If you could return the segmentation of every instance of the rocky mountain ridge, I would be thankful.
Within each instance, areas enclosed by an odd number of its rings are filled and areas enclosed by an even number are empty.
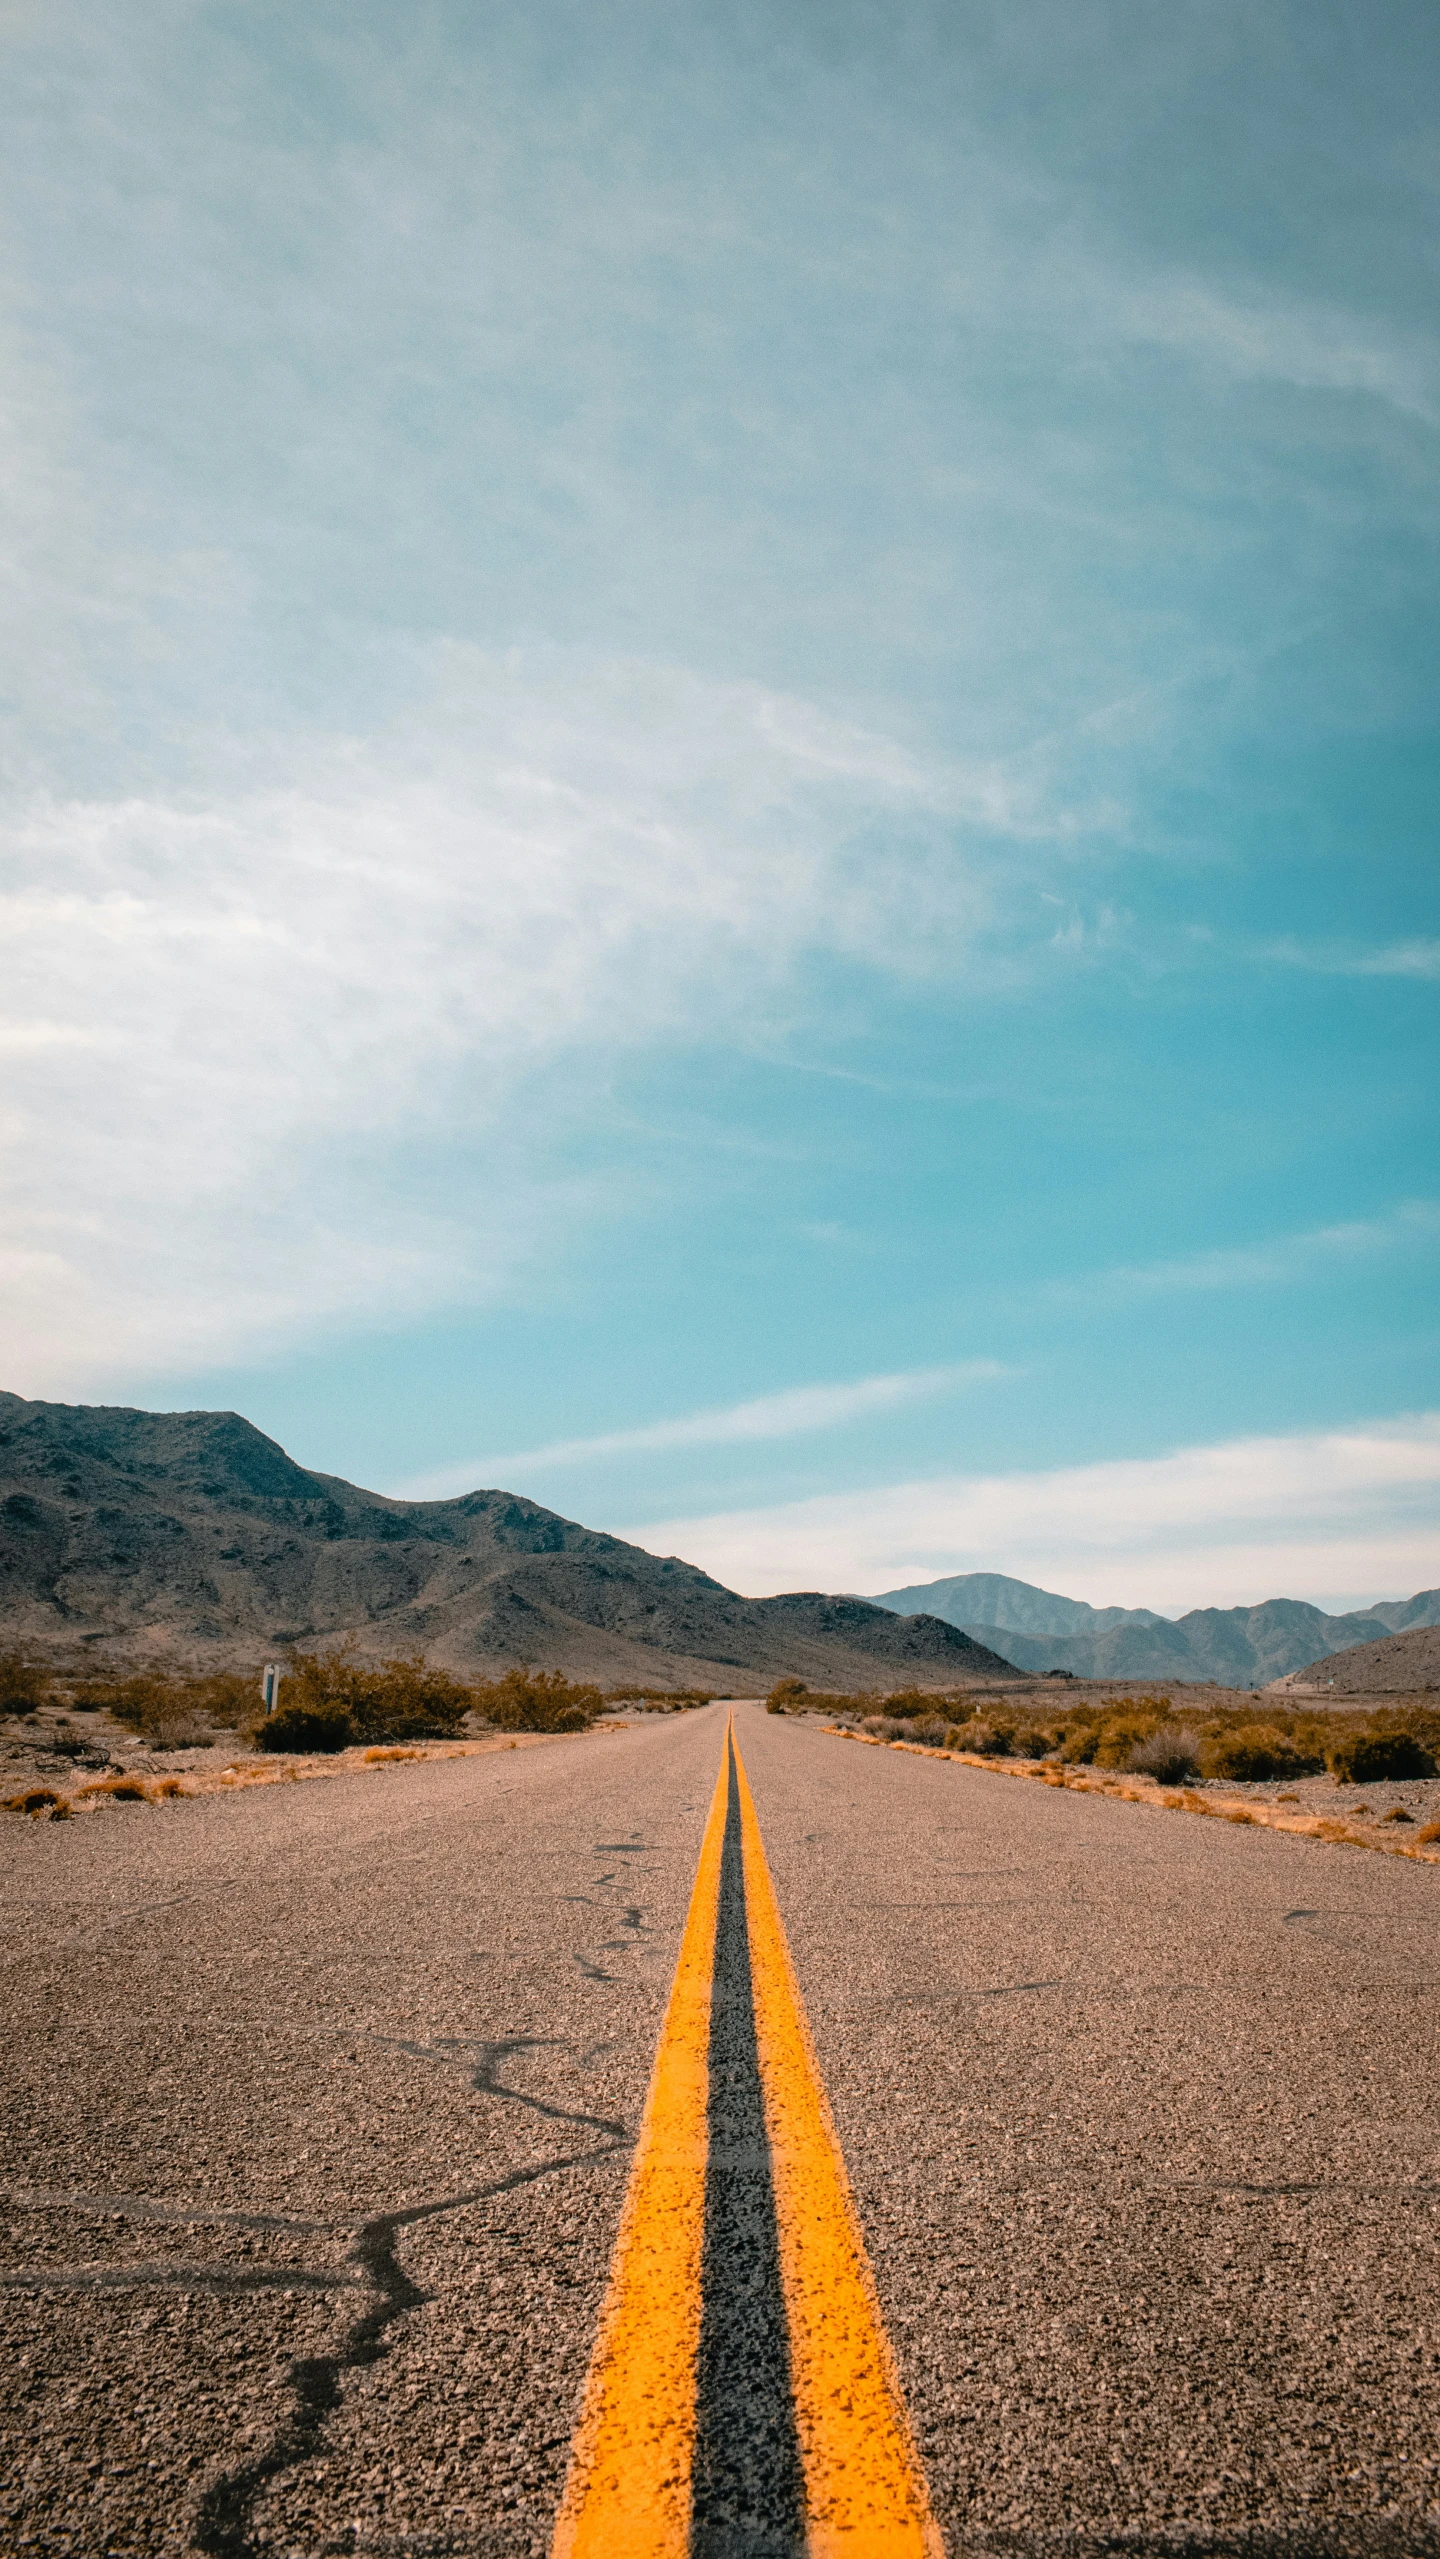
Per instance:
[[[1299,1697],[1323,1695],[1334,1697],[1399,1695],[1440,1688],[1440,1622],[1416,1623],[1402,1631],[1332,1653],[1272,1682],[1278,1693]]]
[[[398,1501],[303,1467],[239,1414],[60,1405],[0,1394],[0,1644],[77,1659],[93,1648],[139,1660],[247,1663],[290,1647],[349,1641],[370,1656],[423,1650],[434,1662],[480,1677],[522,1659],[607,1683],[694,1684],[751,1693],[785,1675],[835,1689],[1015,1681],[1014,1666],[938,1617],[898,1615],[853,1596],[801,1592],[758,1601],[735,1594],[680,1558],[659,1558],[500,1489],[429,1503]]]

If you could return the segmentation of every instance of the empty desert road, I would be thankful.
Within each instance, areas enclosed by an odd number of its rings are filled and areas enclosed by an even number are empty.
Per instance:
[[[755,2074],[787,2032],[736,1768],[718,1794],[728,1715],[719,1707],[521,1750],[5,1829],[4,2446],[0,2550],[53,2554],[546,2554],[554,2539],[614,2259],[653,2285],[626,2352],[692,2333],[698,2378],[676,2438],[697,2555],[944,2549],[953,2554],[1439,2554],[1440,1869],[1038,1786],[852,1742],[741,1706],[733,1726],[871,2269],[883,2387],[896,2391],[895,2527],[816,2511],[806,2394],[827,2353],[870,2354],[838,2254],[835,2326],[786,2334],[787,2249],[830,2209],[820,2149],[804,2178],[775,2151]],[[667,2130],[626,2260],[616,2241],[671,1982]],[[674,2544],[587,2523],[574,2474],[560,2546],[654,2552]]]

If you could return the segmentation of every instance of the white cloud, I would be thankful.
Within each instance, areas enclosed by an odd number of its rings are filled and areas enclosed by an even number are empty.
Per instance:
[[[758,1595],[799,1588],[879,1592],[963,1570],[1002,1571],[1095,1604],[1145,1606],[1172,1615],[1194,1606],[1251,1604],[1275,1596],[1323,1598],[1360,1590],[1399,1596],[1440,1582],[1440,1412],[1332,1432],[1248,1439],[1181,1450],[1163,1458],[1117,1461],[1029,1474],[937,1478],[809,1499],[768,1509],[646,1523],[621,1532],[653,1552],[681,1554],[731,1586]]]
[[[547,653],[521,659],[449,647],[432,655],[427,707],[373,745],[315,740],[279,777],[205,794],[26,803],[8,826],[0,920],[7,947],[7,1103],[0,1144],[12,1261],[0,1276],[13,1385],[70,1392],[106,1372],[235,1357],[334,1314],[386,1314],[482,1295],[548,1218],[545,1120],[516,1106],[527,1078],[585,1056],[572,1107],[583,1107],[603,1060],[656,1038],[679,1042],[787,1014],[809,958],[834,952],[903,977],[955,966],[994,912],[993,871],[956,842],[974,826],[1042,833],[1044,812],[1006,799],[991,775],[925,770],[888,742],[750,684],[706,682],[681,669]],[[481,1176],[457,1186],[453,1149],[469,1137],[483,1149]],[[453,1150],[448,1182],[423,1170],[442,1146]]]
[[[849,1383],[795,1388],[731,1405],[590,1437],[565,1440],[506,1456],[472,1459],[427,1472],[395,1488],[403,1498],[442,1499],[480,1486],[519,1480],[524,1470],[584,1463],[613,1456],[696,1446],[779,1440],[830,1428],[1016,1372],[995,1360],[974,1360],[930,1369],[879,1375]]]

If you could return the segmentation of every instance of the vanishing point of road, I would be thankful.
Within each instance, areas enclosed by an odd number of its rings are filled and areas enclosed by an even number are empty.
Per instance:
[[[6,1829],[3,2553],[495,2559],[906,2553],[1440,2559],[1438,1869],[864,1747],[742,1704],[483,1755]]]

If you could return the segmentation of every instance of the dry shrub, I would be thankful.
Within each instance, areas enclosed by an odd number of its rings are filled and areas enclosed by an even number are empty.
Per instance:
[[[1413,1823],[1414,1817],[1408,1810],[1401,1806],[1397,1806],[1392,1808],[1381,1817],[1383,1822],[1392,1824],[1397,1823],[1408,1824]]]
[[[812,1690],[800,1679],[786,1679],[775,1684],[766,1700],[766,1712],[833,1716],[888,1712],[898,1716],[907,1712],[905,1698],[882,1697],[876,1692],[837,1692]],[[937,1701],[931,1696],[922,1700],[925,1708],[934,1708]]]
[[[1200,1769],[1201,1750],[1198,1738],[1194,1734],[1174,1728],[1161,1727],[1133,1746],[1125,1764],[1130,1772],[1147,1776],[1164,1785],[1178,1785],[1194,1778]]]
[[[928,1747],[942,1747],[949,1738],[952,1729],[944,1715],[933,1712],[918,1716],[909,1722],[908,1733],[910,1738]]]
[[[504,1731],[573,1732],[586,1730],[605,1709],[607,1701],[597,1686],[571,1681],[558,1671],[536,1671],[522,1666],[467,1694],[467,1702],[491,1724]]]
[[[1055,1745],[1055,1736],[1052,1732],[1032,1727],[1028,1727],[1015,1731],[1012,1740],[1012,1752],[1017,1757],[1036,1760],[1049,1756]]]
[[[58,1805],[61,1799],[55,1790],[47,1787],[37,1786],[26,1789],[5,1801],[2,1809],[21,1814],[33,1815]]]
[[[1012,1738],[1007,1730],[983,1718],[972,1718],[953,1731],[952,1739],[955,1747],[979,1756],[1000,1757],[1012,1755]]]
[[[1419,1736],[1407,1730],[1372,1731],[1345,1735],[1328,1753],[1330,1768],[1340,1784],[1362,1784],[1435,1776],[1436,1760]]]
[[[1230,1728],[1207,1741],[1202,1759],[1206,1775],[1239,1782],[1264,1782],[1279,1779],[1291,1780],[1319,1773],[1324,1760],[1304,1748],[1273,1724],[1251,1724]]]
[[[636,1688],[621,1686],[609,1691],[609,1703],[633,1706],[643,1712],[674,1712],[709,1704],[717,1692],[695,1689],[668,1690],[645,1687]]]
[[[78,1712],[106,1711],[123,1726],[164,1749],[206,1744],[211,1740],[216,1694],[232,1685],[228,1679],[216,1680],[155,1671],[125,1677],[100,1675],[77,1686],[73,1701]]]
[[[1133,1753],[1166,1725],[1169,1719],[1170,1700],[1157,1697],[1144,1697],[1122,1705],[1114,1700],[1104,1709],[1093,1756],[1094,1765],[1122,1771],[1132,1764]]]
[[[20,1652],[8,1651],[0,1654],[0,1714],[23,1717],[33,1714],[48,1701],[52,1691],[51,1676],[38,1666],[29,1663]]]
[[[178,1777],[170,1775],[152,1780],[149,1787],[149,1796],[152,1801],[173,1800],[188,1797],[192,1790],[186,1787]]]
[[[1433,1822],[1417,1830],[1417,1844],[1432,1844],[1440,1840],[1440,1822]]]
[[[94,1781],[79,1789],[79,1799],[107,1799],[112,1801],[147,1803],[150,1799],[145,1783],[137,1777],[123,1775]]]
[[[374,1765],[393,1762],[424,1760],[426,1754],[422,1749],[402,1746],[367,1749],[364,1754],[365,1765]]]

